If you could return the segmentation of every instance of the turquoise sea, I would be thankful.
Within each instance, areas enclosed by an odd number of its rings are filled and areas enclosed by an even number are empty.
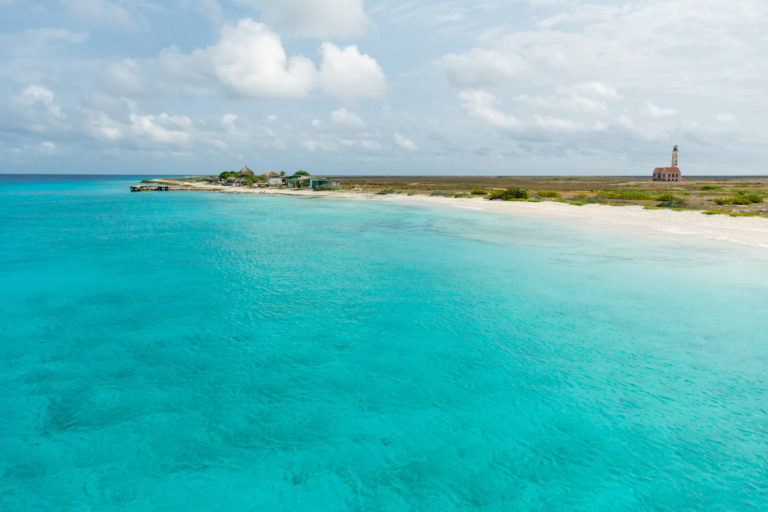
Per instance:
[[[570,220],[555,221],[406,203],[343,199],[240,196],[208,193],[129,193],[136,179],[3,179],[0,185],[0,511],[109,511],[196,510],[208,511],[697,510],[768,510],[768,262],[766,251],[721,243],[608,232]]]

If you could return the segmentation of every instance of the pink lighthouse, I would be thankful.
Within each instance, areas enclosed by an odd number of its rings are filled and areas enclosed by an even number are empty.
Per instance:
[[[673,149],[671,167],[661,167],[654,169],[652,177],[653,181],[673,181],[678,182],[683,180],[678,164],[678,147],[676,144]]]

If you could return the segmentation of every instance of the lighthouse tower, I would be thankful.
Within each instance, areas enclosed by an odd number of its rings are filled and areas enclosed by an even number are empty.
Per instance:
[[[678,164],[678,147],[676,144],[673,149],[671,167],[661,167],[654,169],[652,176],[653,181],[672,181],[677,182],[683,180]]]

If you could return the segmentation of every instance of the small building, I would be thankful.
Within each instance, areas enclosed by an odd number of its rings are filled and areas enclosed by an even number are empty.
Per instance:
[[[654,169],[652,176],[652,181],[657,181],[678,182],[683,180],[681,172],[678,166],[678,146],[676,145],[673,149],[671,167],[659,167]]]
[[[654,169],[652,177],[653,181],[658,181],[677,182],[682,181],[681,170],[677,167],[662,167]]]
[[[310,180],[313,179],[309,176],[303,175],[292,175],[286,179],[285,184],[288,188],[310,188]]]
[[[319,178],[303,175],[295,175],[288,178],[285,183],[288,188],[320,190],[338,189],[340,185],[339,181],[325,178]]]
[[[314,190],[321,190],[340,189],[340,182],[336,180],[333,180],[325,178],[312,178],[310,181],[310,187]]]
[[[284,185],[288,177],[285,176],[273,171],[268,171],[262,174],[265,179],[267,186],[280,186]]]
[[[253,170],[252,170],[246,166],[244,166],[239,172],[239,174],[245,174],[253,176],[254,174]]]

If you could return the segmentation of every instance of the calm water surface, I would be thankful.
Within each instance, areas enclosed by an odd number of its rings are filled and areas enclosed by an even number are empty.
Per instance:
[[[761,253],[743,247],[601,233],[577,224],[389,202],[190,193],[128,193],[131,179],[6,181],[0,189],[0,510],[314,510],[768,510],[768,262]]]

